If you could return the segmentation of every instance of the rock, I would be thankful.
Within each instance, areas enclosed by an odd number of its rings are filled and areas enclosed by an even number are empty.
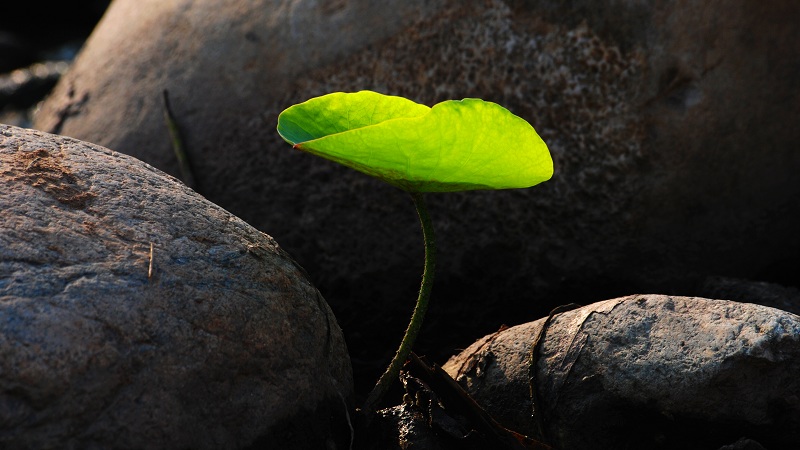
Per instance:
[[[417,351],[442,356],[430,343],[435,329],[440,350],[464,344],[504,323],[517,323],[540,316],[565,298],[600,299],[636,292],[688,294],[709,274],[797,282],[789,268],[797,265],[800,252],[799,172],[800,104],[793,95],[800,72],[800,3],[790,0],[756,3],[744,0],[704,2],[456,0],[368,2],[362,1],[194,1],[189,4],[157,1],[115,0],[72,68],[43,106],[35,126],[92,141],[140,158],[171,173],[178,174],[159,97],[167,88],[202,194],[260,229],[269,231],[307,269],[341,320],[357,364],[372,369],[364,384],[374,382],[404,328],[416,294],[422,263],[421,239],[412,205],[400,191],[327,161],[293,151],[275,132],[277,114],[289,105],[329,91],[377,90],[431,104],[448,98],[479,97],[502,104],[534,124],[553,152],[556,170],[554,179],[534,189],[430,196],[431,213],[439,236],[439,263],[433,302]],[[536,292],[537,302],[521,301],[520,292]],[[387,349],[385,355],[366,348],[372,341]]]
[[[347,448],[350,439],[347,411],[352,404],[352,373],[342,334],[330,309],[300,267],[270,238],[153,167],[131,157],[73,139],[0,125],[0,416],[0,448],[185,448],[208,449],[266,448]]]
[[[796,314],[800,314],[800,290],[796,288],[783,286],[779,284],[746,280],[729,277],[708,276],[698,289],[698,293],[706,298],[723,299],[744,302],[750,302],[783,310]]]
[[[537,389],[536,419],[531,417],[530,356],[534,339],[540,331],[544,320],[523,324],[485,337],[448,361],[443,368],[504,426],[531,436],[537,436],[537,419],[541,419],[545,438],[561,450],[639,448],[689,449],[718,448],[744,437],[761,443],[765,448],[796,448],[800,443],[800,381],[796,376],[800,367],[800,316],[764,306],[709,299],[655,295],[639,295],[604,301],[557,315],[548,326],[535,369],[535,385]]]
[[[734,443],[720,447],[719,450],[767,450],[757,442],[749,439],[742,438]]]

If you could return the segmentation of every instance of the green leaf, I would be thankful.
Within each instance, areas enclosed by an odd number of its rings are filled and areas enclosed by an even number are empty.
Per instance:
[[[331,93],[290,107],[279,114],[278,133],[297,149],[334,161],[378,178],[409,192],[440,192],[479,189],[497,189],[529,187],[549,179],[553,173],[553,163],[546,145],[529,123],[499,105],[478,99],[449,100],[430,108],[401,97],[389,96],[369,91],[354,93]]]

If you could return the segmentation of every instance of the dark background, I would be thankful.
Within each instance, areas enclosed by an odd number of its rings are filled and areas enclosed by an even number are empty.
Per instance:
[[[111,0],[86,0],[78,2],[20,1],[3,2],[2,14],[3,18],[0,22],[0,73],[5,73],[17,68],[25,67],[43,59],[57,58],[58,52],[66,46],[78,48],[81,42],[86,39],[108,6]]]

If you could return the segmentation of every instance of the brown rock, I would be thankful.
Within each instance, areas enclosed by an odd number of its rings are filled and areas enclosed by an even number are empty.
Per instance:
[[[448,349],[500,325],[536,317],[564,298],[600,299],[632,292],[688,292],[707,275],[729,274],[754,279],[789,277],[800,252],[800,214],[798,210],[800,158],[800,104],[795,87],[800,76],[800,3],[790,0],[763,2],[743,0],[703,2],[454,0],[369,2],[365,1],[195,1],[190,4],[154,1],[116,0],[72,68],[43,107],[36,126],[109,146],[178,174],[160,104],[160,91],[168,89],[202,193],[261,230],[268,230],[308,269],[336,310],[360,362],[377,356],[361,350],[363,342],[395,342],[403,329],[418,283],[422,251],[413,208],[400,192],[327,161],[292,151],[274,132],[277,114],[287,106],[330,91],[370,89],[406,96],[429,104],[449,98],[479,97],[498,102],[532,122],[551,148],[557,169],[553,180],[532,190],[431,196],[431,210],[439,233],[440,265],[428,327],[438,327]],[[536,292],[537,302],[517,301],[520,292]],[[424,354],[431,331],[425,331],[419,349]]]
[[[548,327],[535,368],[531,371],[532,344],[545,320],[522,324],[483,338],[447,362],[443,368],[504,426],[532,436],[538,435],[538,419],[543,426],[544,437],[559,449],[665,448],[670,449],[718,448],[747,436],[768,448],[793,448],[800,445],[800,382],[795,375],[800,369],[800,316],[764,306],[698,298],[640,295],[604,301],[557,315]],[[532,418],[531,373],[537,390],[536,416]]]
[[[342,335],[328,306],[297,265],[269,237],[154,168],[131,157],[73,139],[0,125],[0,448],[103,448],[126,449],[157,448],[236,449],[259,445],[274,448],[345,448],[350,439],[346,407],[352,402],[352,373]]]

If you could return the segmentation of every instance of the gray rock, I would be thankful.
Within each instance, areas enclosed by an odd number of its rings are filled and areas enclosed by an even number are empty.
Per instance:
[[[532,344],[545,320],[523,324],[485,337],[448,361],[444,369],[462,384],[469,393],[501,423],[514,430],[533,436],[538,435],[537,421],[541,419],[545,438],[561,449],[675,448],[718,448],[746,436],[769,448],[796,448],[800,443],[800,382],[796,375],[800,369],[800,316],[764,306],[700,298],[639,295],[605,301],[557,315],[547,329],[534,372],[530,372]],[[534,373],[537,390],[536,418],[532,417],[530,374]]]
[[[279,248],[275,241],[158,170],[131,157],[73,139],[0,125],[0,448],[171,448],[222,449],[251,448],[346,448],[350,438],[347,411],[352,401],[352,373],[342,334],[327,304],[296,263]]]
[[[369,89],[406,96],[429,104],[449,98],[479,97],[498,102],[533,123],[552,150],[556,169],[554,179],[531,190],[431,196],[431,212],[439,234],[439,270],[428,326],[441,328],[442,348],[452,348],[499,325],[537,317],[563,298],[601,299],[633,292],[687,293],[707,275],[731,274],[760,280],[763,273],[784,277],[800,253],[800,213],[798,209],[800,158],[800,103],[793,97],[800,74],[800,3],[794,0],[713,2],[445,0],[423,1],[210,1],[176,2],[116,0],[70,70],[43,106],[35,126],[95,142],[140,158],[171,173],[178,173],[162,113],[160,92],[167,89],[203,194],[261,230],[268,230],[307,269],[334,308],[360,362],[375,358],[359,342],[396,342],[415,299],[422,255],[418,225],[410,202],[397,190],[327,161],[293,151],[274,132],[278,112],[291,104],[331,91]],[[536,292],[537,302],[522,301],[519,292]],[[423,331],[419,350],[425,352],[428,333]]]
[[[780,285],[773,283],[746,280],[729,277],[708,276],[698,288],[698,295],[708,298],[731,300],[745,302],[750,302],[783,310],[796,314],[800,314],[800,289]]]

